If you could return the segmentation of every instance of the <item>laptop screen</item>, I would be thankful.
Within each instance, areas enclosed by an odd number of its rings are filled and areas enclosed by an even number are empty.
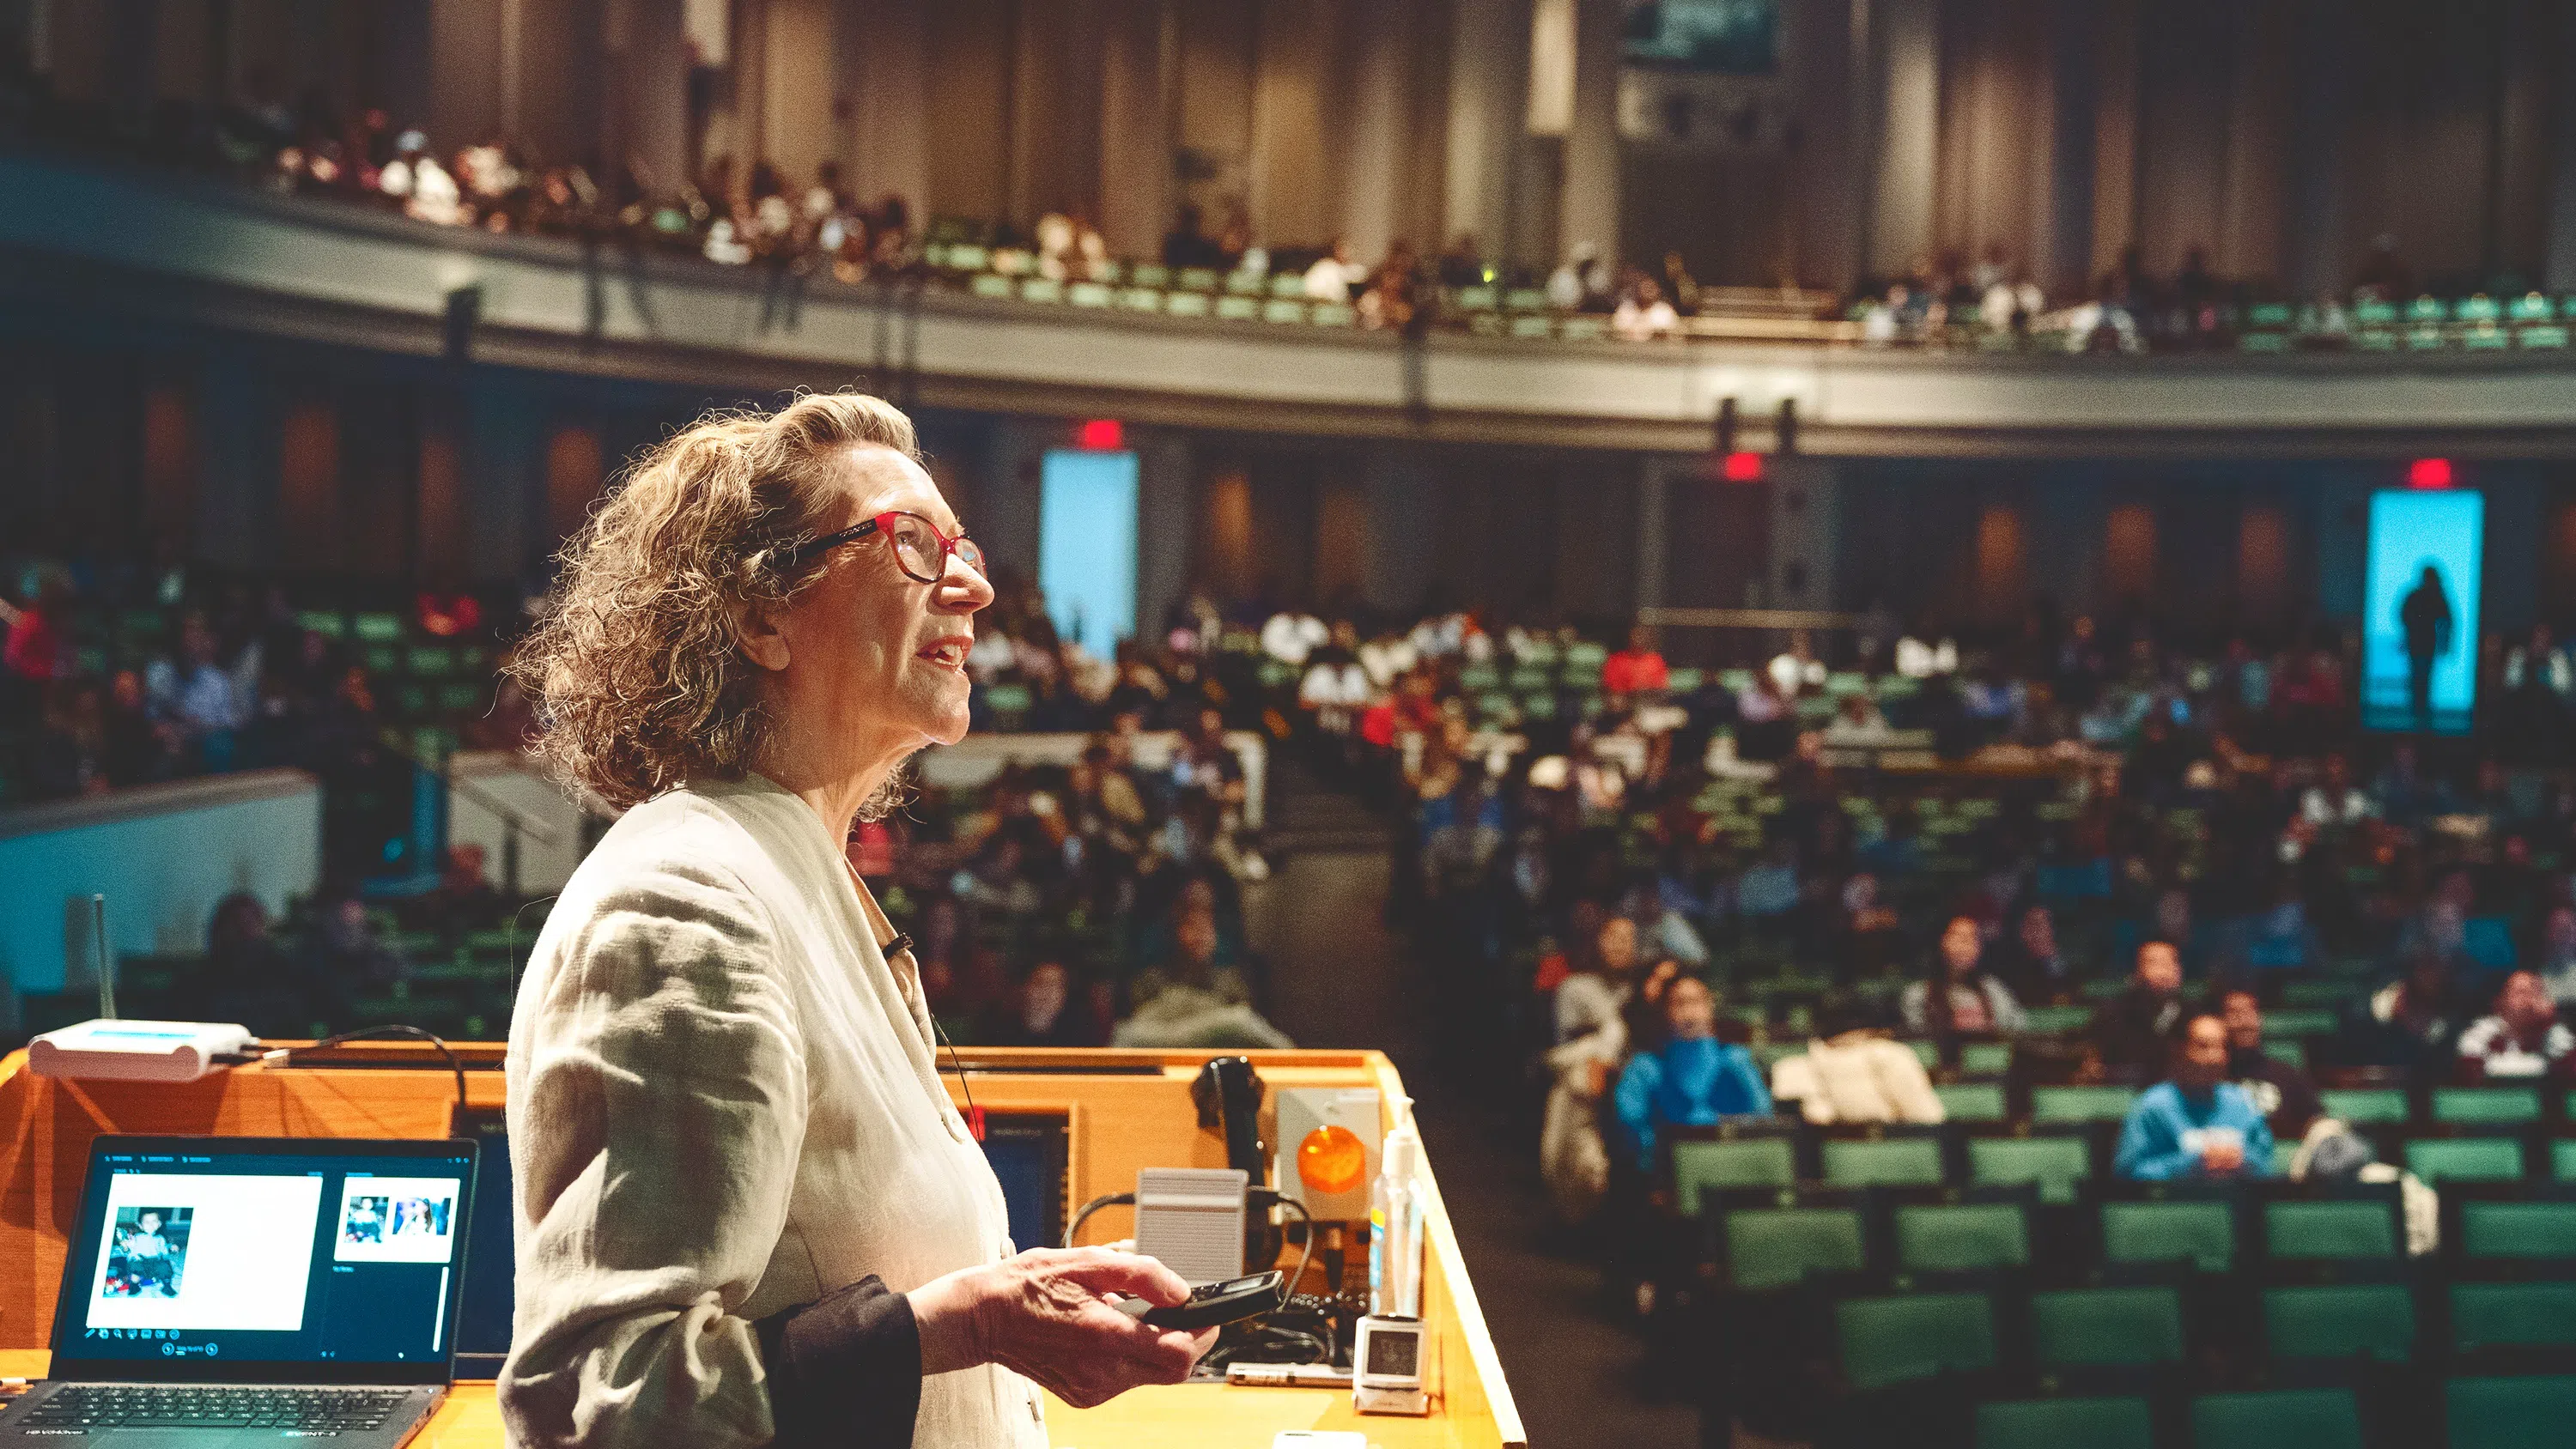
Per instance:
[[[446,1382],[477,1152],[468,1141],[100,1137],[93,1143],[77,1239],[67,1257],[55,1323],[53,1377],[323,1382]]]

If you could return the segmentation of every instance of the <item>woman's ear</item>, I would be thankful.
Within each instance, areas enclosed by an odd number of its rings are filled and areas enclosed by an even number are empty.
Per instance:
[[[737,608],[734,624],[738,647],[757,667],[773,672],[784,670],[789,663],[790,651],[786,635],[779,626],[778,611],[771,606],[748,604]]]

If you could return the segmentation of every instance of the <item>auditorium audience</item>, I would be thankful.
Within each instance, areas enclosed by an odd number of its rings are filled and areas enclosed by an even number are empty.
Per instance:
[[[2225,1022],[2219,1016],[2203,1014],[2188,1019],[2173,1047],[2169,1078],[2141,1093],[2122,1126],[2115,1157],[2116,1175],[2131,1181],[2218,1180],[2271,1177],[2274,1140],[2264,1114],[2246,1092],[2226,1079],[2230,1068],[2230,1038]]]

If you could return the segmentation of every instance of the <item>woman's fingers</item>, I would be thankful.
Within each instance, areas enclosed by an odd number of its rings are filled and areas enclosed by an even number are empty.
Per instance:
[[[1186,1281],[1156,1259],[1139,1254],[1117,1252],[1106,1248],[1073,1249],[1063,1255],[1070,1260],[1058,1266],[1058,1271],[1096,1293],[1121,1292],[1144,1298],[1158,1306],[1172,1306],[1187,1300],[1190,1290]]]

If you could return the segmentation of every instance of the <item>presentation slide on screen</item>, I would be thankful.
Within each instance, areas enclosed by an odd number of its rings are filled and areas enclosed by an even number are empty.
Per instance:
[[[87,1320],[88,1327],[293,1332],[302,1329],[314,1238],[324,1181],[321,1177],[119,1173],[111,1180],[107,1202],[108,1224],[92,1288]]]
[[[352,1177],[344,1180],[335,1247],[336,1262],[450,1263],[457,1229],[455,1213],[459,1182],[451,1178]]]
[[[2484,498],[2474,491],[2383,491],[2372,498],[2364,625],[2363,724],[2373,730],[2466,733],[2473,719],[2482,574]]]

